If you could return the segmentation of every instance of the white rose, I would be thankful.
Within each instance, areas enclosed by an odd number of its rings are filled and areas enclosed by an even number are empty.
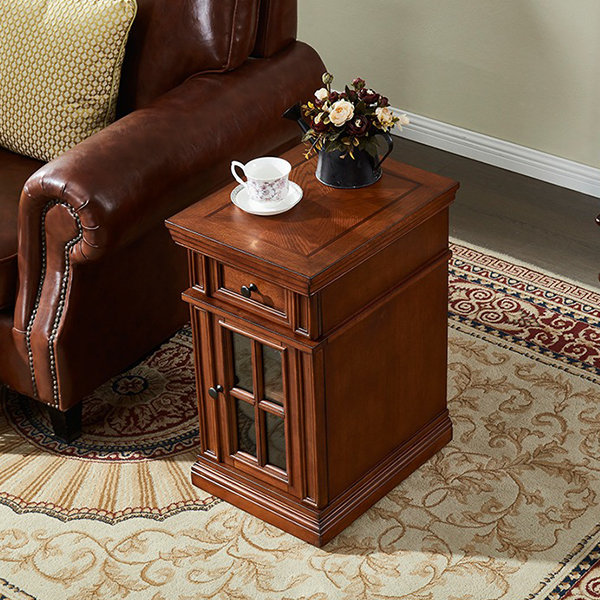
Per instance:
[[[331,105],[329,117],[331,121],[335,126],[340,127],[344,125],[348,121],[354,117],[354,107],[351,102],[344,100],[340,100]]]
[[[401,126],[405,125],[409,125],[410,123],[409,117],[405,114],[401,114],[399,117],[399,120],[398,125]]]
[[[315,92],[315,97],[321,102],[328,98],[329,94],[329,93],[326,88],[321,88]]]
[[[393,119],[394,117],[392,111],[387,107],[378,107],[376,110],[376,115],[380,123],[383,127],[388,128],[393,126]]]

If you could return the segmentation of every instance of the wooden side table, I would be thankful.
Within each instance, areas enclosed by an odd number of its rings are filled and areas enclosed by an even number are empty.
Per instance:
[[[166,221],[173,239],[188,250],[190,286],[182,295],[190,305],[194,337],[200,426],[200,453],[192,471],[192,483],[316,546],[326,543],[451,439],[451,424],[446,407],[448,210],[459,184],[452,180],[389,160],[381,182],[360,190],[333,190],[315,181],[315,160],[305,161],[299,146],[283,156],[294,165],[291,178],[306,192],[302,201],[288,213],[267,218],[248,215],[230,203],[231,184]]]

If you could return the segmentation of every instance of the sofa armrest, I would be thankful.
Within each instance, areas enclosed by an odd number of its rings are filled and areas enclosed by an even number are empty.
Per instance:
[[[165,203],[165,193],[185,184],[187,179],[203,175],[219,160],[242,154],[256,146],[264,147],[267,138],[275,148],[291,136],[289,125],[281,119],[282,108],[306,97],[318,83],[324,67],[313,49],[301,43],[297,43],[270,59],[251,60],[241,68],[230,73],[194,76],[146,108],[131,113],[42,167],[25,184],[21,205],[21,217],[38,212],[50,201],[64,202],[75,210],[81,221],[84,232],[82,240],[72,249],[78,259],[96,259],[115,246],[125,244],[160,220],[172,214],[189,201],[183,198],[179,201],[170,194],[169,203]]]
[[[15,317],[15,328],[27,327],[43,283],[45,254],[51,248],[60,254],[55,260],[63,277],[69,263],[96,260],[141,236],[162,220],[202,197],[216,165],[237,157],[244,159],[266,147],[275,148],[292,139],[295,126],[281,118],[282,109],[306,97],[318,86],[324,67],[316,52],[304,43],[296,42],[271,58],[250,60],[237,70],[224,74],[194,76],[147,107],[129,114],[42,167],[27,181],[22,194],[19,217],[19,288]],[[57,211],[53,219],[46,218]]]

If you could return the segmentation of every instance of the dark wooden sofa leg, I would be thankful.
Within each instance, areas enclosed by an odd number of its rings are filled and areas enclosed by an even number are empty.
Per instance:
[[[47,408],[55,436],[61,440],[68,443],[71,442],[80,436],[82,424],[82,404],[81,402],[64,412],[53,407],[49,406]]]

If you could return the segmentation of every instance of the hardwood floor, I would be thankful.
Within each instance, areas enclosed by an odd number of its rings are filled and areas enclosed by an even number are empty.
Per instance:
[[[424,169],[446,175],[462,183],[451,211],[450,226],[452,236],[513,257],[596,288],[600,288],[598,277],[600,270],[600,228],[595,223],[595,218],[600,212],[600,199],[576,192],[401,138],[397,138],[393,155],[396,159]]]

